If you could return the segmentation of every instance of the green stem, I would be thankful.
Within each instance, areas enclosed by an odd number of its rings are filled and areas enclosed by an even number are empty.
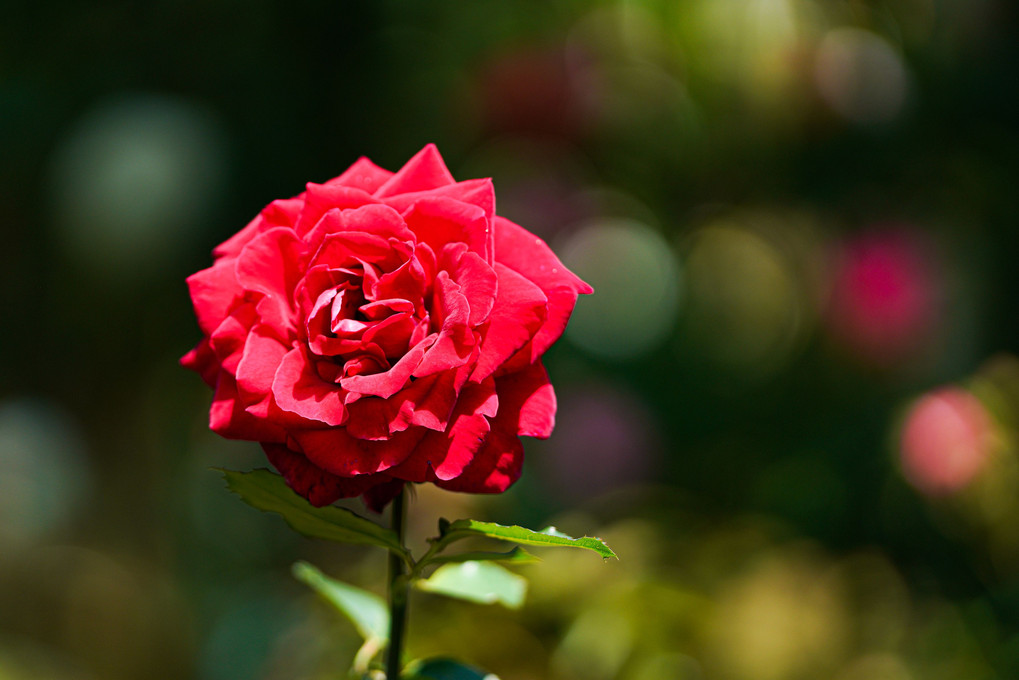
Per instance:
[[[390,628],[389,642],[386,659],[386,680],[400,680],[400,663],[407,617],[408,581],[404,577],[406,573],[406,562],[399,555],[389,554],[389,582]],[[406,491],[402,490],[392,503],[392,527],[402,545],[404,541],[404,528],[406,512],[405,502],[406,498]]]

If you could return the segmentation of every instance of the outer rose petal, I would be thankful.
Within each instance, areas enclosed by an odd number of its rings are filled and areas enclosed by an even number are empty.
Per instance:
[[[483,337],[480,354],[471,379],[478,382],[494,373],[503,363],[528,343],[543,326],[546,320],[547,298],[536,285],[500,263],[496,263],[494,268],[499,279],[496,297],[486,328],[482,332]]]
[[[304,204],[294,227],[295,231],[300,235],[305,235],[315,226],[326,212],[333,209],[345,210],[379,202],[367,192],[356,188],[330,183],[322,185],[309,183],[304,194]]]
[[[408,192],[426,190],[455,183],[435,145],[428,144],[405,164],[401,169],[374,193],[375,197],[382,198]]]
[[[218,373],[220,369],[218,360],[207,338],[203,338],[198,345],[182,357],[179,362],[181,366],[199,373],[205,383],[211,387],[215,387]]]
[[[342,427],[319,430],[299,431],[292,433],[293,442],[311,462],[325,470],[342,477],[353,477],[373,474],[387,470],[403,461],[420,441],[423,431],[416,428],[395,434],[390,439],[382,441],[368,441],[351,437]]]
[[[435,479],[436,485],[447,490],[475,493],[502,493],[512,485],[520,476],[523,462],[523,448],[519,438],[514,434],[498,429],[493,428],[471,462],[460,475],[448,480]]]
[[[264,396],[270,392],[276,369],[289,349],[277,339],[271,329],[262,324],[256,324],[247,336],[243,353],[236,370],[237,380],[242,390],[256,397]]]
[[[403,490],[405,483],[403,480],[387,478],[385,474],[373,475],[375,485],[364,491],[363,498],[367,507],[377,513],[381,513],[388,504]]]
[[[236,375],[237,366],[242,356],[250,328],[257,320],[255,304],[245,303],[237,307],[210,336],[210,343],[220,361],[222,369],[232,374]]]
[[[246,245],[236,261],[236,275],[238,281],[245,289],[262,294],[273,300],[283,308],[290,308],[293,304],[293,293],[304,272],[307,255],[307,247],[290,228],[280,227],[262,233]]]
[[[375,191],[393,176],[393,172],[380,168],[367,158],[362,156],[347,170],[339,176],[325,183],[327,185],[337,184],[362,190],[371,193]]]
[[[566,268],[542,240],[505,218],[496,217],[494,221],[496,245],[496,260],[536,283],[545,293],[548,298],[548,318],[534,339],[525,362],[523,356],[520,362],[529,363],[537,359],[561,336],[574,309],[578,295],[592,293],[593,289]]]
[[[518,435],[526,431],[537,436],[548,436],[554,423],[555,401],[544,368],[538,363],[519,373],[495,380],[498,394],[498,411],[491,423],[491,430],[465,467],[454,475],[442,475],[437,468],[434,481],[439,486],[450,490],[477,493],[502,493],[519,478],[523,461],[523,448]]]
[[[210,429],[226,438],[257,441],[280,442],[285,441],[286,437],[285,431],[280,427],[263,419],[257,418],[246,412],[239,396],[234,378],[225,372],[221,372],[216,386],[216,390],[210,410]]]
[[[482,209],[487,217],[493,218],[495,214],[495,195],[491,179],[486,178],[463,181],[428,190],[405,193],[385,198],[385,203],[402,213],[411,207],[422,198],[429,197],[433,198],[440,197],[450,198],[460,202],[474,205]]]
[[[239,232],[222,243],[213,250],[213,254],[217,257],[235,258],[240,253],[244,246],[260,233],[274,227],[283,226],[293,227],[304,201],[299,198],[275,200],[264,208],[260,214]]]
[[[289,449],[283,444],[262,443],[262,446],[270,462],[284,477],[288,485],[298,493],[308,499],[311,504],[319,507],[333,503],[340,498],[360,495],[381,481],[367,476],[348,478],[339,477],[331,474],[314,465],[302,455]]]
[[[544,366],[539,361],[518,372],[496,378],[496,387],[499,396],[500,414],[507,425],[514,425],[513,421],[514,415],[516,420],[514,431],[519,435],[546,439],[550,436],[554,426],[557,407],[555,394]]]
[[[538,285],[546,291],[559,287],[574,289],[578,294],[590,294],[594,290],[564,266],[543,240],[507,219],[497,216],[493,221],[495,233],[496,260],[521,274]]]
[[[240,301],[244,292],[237,280],[234,268],[231,262],[221,261],[188,277],[187,282],[199,327],[206,336],[211,335]]]

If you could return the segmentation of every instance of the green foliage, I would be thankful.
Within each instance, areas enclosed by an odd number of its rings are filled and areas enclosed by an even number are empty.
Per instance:
[[[293,565],[292,572],[295,578],[309,586],[351,621],[365,640],[373,638],[384,640],[388,637],[390,620],[387,606],[384,600],[375,594],[329,577],[308,562],[300,561]]]
[[[601,539],[594,537],[573,538],[551,527],[547,527],[539,532],[514,525],[508,526],[468,519],[460,519],[445,525],[445,530],[439,540],[443,546],[460,539],[475,536],[482,536],[527,545],[550,547],[571,547],[587,549],[596,552],[606,559],[619,557]]]
[[[526,579],[490,561],[471,560],[462,562],[445,564],[438,569],[427,579],[417,581],[415,585],[421,590],[482,604],[491,604],[498,603],[512,609],[518,609],[524,602],[527,586]]]
[[[354,658],[351,669],[354,675],[365,677],[373,658],[387,646],[389,638],[390,617],[387,605],[384,600],[375,594],[328,577],[315,567],[307,562],[299,561],[292,566],[292,573],[296,578],[310,587],[352,622],[364,641]]]
[[[263,468],[248,472],[221,470],[229,488],[251,506],[263,511],[277,513],[296,531],[308,537],[338,542],[379,546],[396,554],[410,563],[410,555],[395,533],[347,509],[331,506],[317,508],[291,490],[281,476]]]
[[[453,555],[439,555],[428,560],[429,565],[471,561],[487,561],[517,564],[533,564],[542,560],[538,557],[518,546],[507,552],[499,552],[477,551],[460,553]]]

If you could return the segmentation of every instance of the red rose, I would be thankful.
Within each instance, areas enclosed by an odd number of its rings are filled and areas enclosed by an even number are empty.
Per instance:
[[[214,249],[214,265],[187,278],[203,340],[180,361],[215,388],[209,426],[224,437],[260,441],[270,461],[296,491],[317,506],[361,494],[369,506],[379,511],[408,482],[432,482],[446,489],[480,493],[504,492],[519,476],[523,457],[519,434],[547,438],[554,424],[555,396],[540,358],[565,328],[579,294],[592,292],[589,286],[565,268],[541,239],[496,214],[493,187],[488,178],[455,183],[436,148],[429,144],[394,175],[362,157],[342,175],[323,184],[310,184],[299,197],[271,202],[247,227]]]

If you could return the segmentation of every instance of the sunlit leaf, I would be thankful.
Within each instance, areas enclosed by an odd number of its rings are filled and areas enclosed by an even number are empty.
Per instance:
[[[448,658],[436,658],[426,660],[410,668],[404,676],[404,680],[499,680],[498,676],[469,665]]]
[[[407,559],[408,555],[395,533],[347,509],[331,506],[316,508],[289,488],[282,477],[265,469],[260,469],[249,472],[221,470],[231,491],[235,492],[249,505],[263,511],[277,513],[296,531],[306,536],[338,542],[380,546]]]
[[[483,604],[500,603],[509,608],[517,609],[523,604],[527,587],[526,579],[494,563],[486,561],[467,561],[443,565],[428,578],[416,582],[417,587],[426,591]]]
[[[309,586],[350,620],[364,639],[376,638],[382,640],[387,639],[389,630],[389,615],[386,603],[382,598],[375,594],[329,577],[309,563],[301,561],[293,564],[292,571],[295,578]]]
[[[445,543],[471,536],[481,536],[528,545],[550,547],[571,547],[587,549],[596,552],[606,559],[617,558],[615,554],[601,539],[594,537],[573,538],[552,527],[547,527],[539,532],[514,525],[508,526],[468,519],[461,519],[449,524],[446,531],[439,540]]]

